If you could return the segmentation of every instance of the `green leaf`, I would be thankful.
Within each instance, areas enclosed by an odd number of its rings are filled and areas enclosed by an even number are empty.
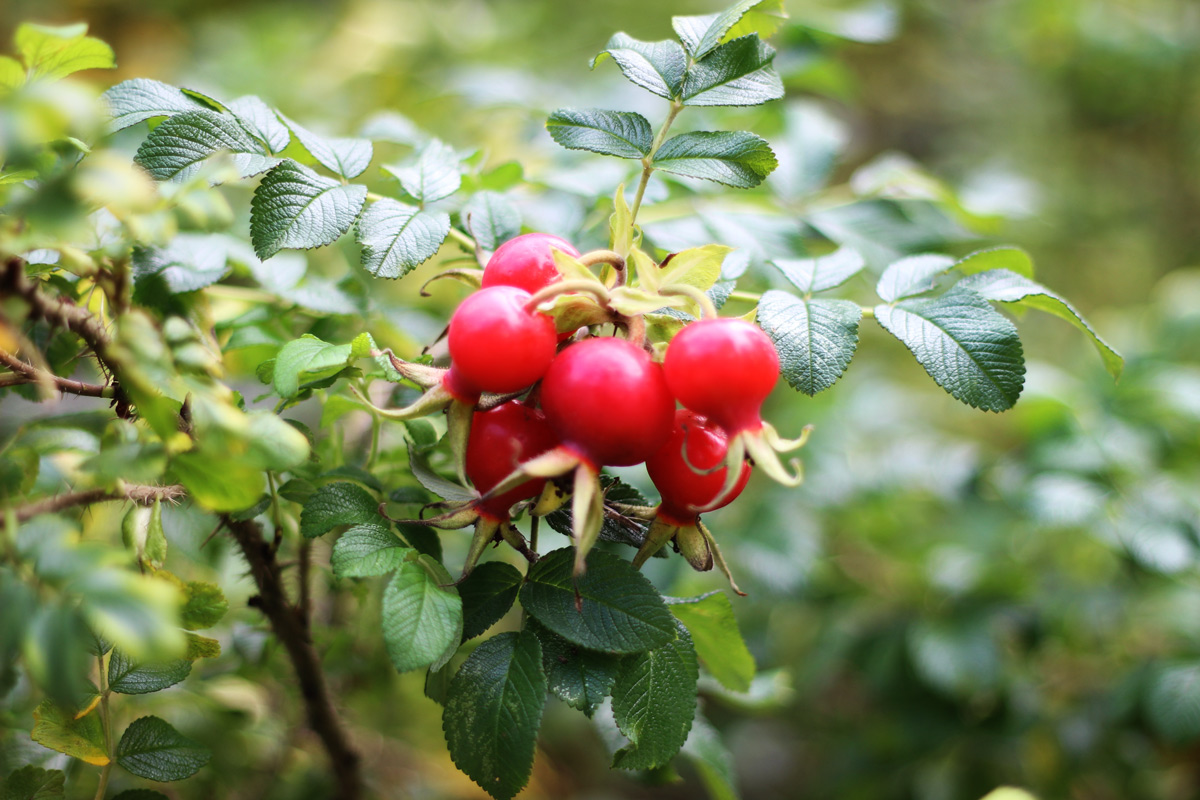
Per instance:
[[[631,742],[614,754],[613,766],[625,769],[653,769],[667,764],[686,742],[696,710],[698,673],[696,654],[687,631],[677,626],[677,637],[653,649],[624,660],[613,687],[613,713],[618,728]]]
[[[379,523],[365,523],[351,527],[340,536],[333,546],[331,557],[331,565],[334,575],[339,578],[354,577],[367,577],[387,574],[398,568],[413,551],[405,545],[390,529]]]
[[[696,769],[707,792],[710,800],[740,800],[737,788],[737,777],[732,754],[721,739],[720,734],[703,716],[697,714],[687,740],[681,751],[681,755],[687,758]]]
[[[653,138],[653,132],[649,122],[643,115],[633,112],[606,111],[601,109],[578,109],[563,108],[553,112],[547,120],[546,127],[555,142],[567,149],[582,150],[629,159],[640,159],[649,154]]]
[[[783,98],[784,90],[781,78],[772,66],[775,50],[765,43],[756,35],[748,35],[721,45],[689,68],[683,82],[682,97],[685,106],[752,106]]]
[[[1183,745],[1200,738],[1200,664],[1194,663],[1174,663],[1160,666],[1152,678],[1145,701],[1147,716],[1152,727],[1158,734],[1172,744]]]
[[[187,647],[184,657],[191,662],[202,658],[215,658],[221,656],[221,649],[220,644],[217,640],[197,635],[193,633],[186,633]]]
[[[655,282],[660,286],[668,286],[682,284],[691,286],[707,292],[714,286],[720,277],[722,264],[733,248],[722,245],[711,244],[685,250],[672,254],[655,276]]]
[[[970,290],[955,288],[938,298],[905,300],[893,306],[879,305],[874,310],[879,324],[903,342],[935,381],[957,399],[974,407],[999,412],[1012,407],[1023,388],[1024,370],[1023,350],[1015,327],[1010,321],[991,308],[983,297]]]
[[[387,278],[399,278],[434,256],[450,232],[450,217],[443,211],[424,211],[391,199],[384,198],[373,203],[359,220],[356,237],[362,248],[362,265],[373,276]]]
[[[379,501],[358,484],[347,482],[333,482],[320,487],[305,504],[301,513],[300,532],[306,538],[318,537],[341,525],[383,524],[378,510]]]
[[[21,56],[26,66],[35,76],[48,79],[59,79],[76,72],[88,69],[110,69],[115,67],[114,55],[110,46],[101,40],[86,36],[87,25],[83,23],[68,26],[56,27],[23,22],[17,29],[14,39],[17,53]]]
[[[646,577],[629,562],[614,555],[594,550],[588,555],[586,572],[577,579],[573,579],[574,549],[569,547],[548,553],[530,568],[519,597],[526,611],[546,627],[574,643],[590,649],[618,653],[634,653],[661,646],[675,637],[675,623],[661,597]]]
[[[199,170],[201,162],[220,151],[227,151],[236,154],[267,155],[263,144],[254,139],[232,116],[208,110],[194,110],[172,116],[153,130],[139,148],[134,159],[158,180],[184,181],[194,176]],[[251,162],[239,163],[239,168]],[[253,174],[242,170],[243,175]]]
[[[830,387],[841,377],[856,351],[861,310],[857,304],[848,300],[798,298],[786,292],[771,290],[764,294],[758,306],[757,321],[773,342],[780,357],[782,375],[792,387],[811,396]]]
[[[155,80],[134,77],[112,87],[101,96],[107,102],[112,118],[108,126],[108,132],[115,132],[152,118],[176,115],[199,110],[208,110],[206,106],[185,93],[178,88]]]
[[[8,56],[0,56],[0,96],[23,85],[26,79],[26,71],[18,61]],[[0,186],[7,182],[0,178]],[[30,177],[36,177],[35,173]]]
[[[409,468],[413,475],[424,488],[447,501],[458,502],[470,502],[476,500],[478,496],[475,492],[451,481],[445,479],[432,470],[422,457],[410,445],[409,450]]]
[[[185,586],[186,601],[180,613],[181,625],[188,630],[201,630],[213,627],[224,617],[228,610],[228,602],[219,586],[212,583],[197,581],[188,581]]]
[[[771,262],[797,289],[806,294],[822,291],[837,287],[860,272],[866,263],[859,253],[852,248],[844,246],[829,254],[809,259],[776,259]]]
[[[305,149],[321,164],[343,178],[351,179],[359,175],[366,169],[373,157],[373,146],[369,139],[353,138],[327,138],[312,132],[287,117],[281,117]]]
[[[443,728],[450,753],[455,765],[496,800],[510,800],[525,786],[531,774],[538,730],[545,702],[547,683],[542,668],[542,654],[538,640],[532,631],[502,633],[484,642],[472,652],[451,682],[443,716]]]
[[[164,246],[135,247],[132,256],[132,271],[134,283],[135,300],[145,301],[140,296],[159,284],[172,294],[195,291],[217,282],[229,271],[223,237],[202,234],[180,233]]]
[[[692,132],[678,135],[667,140],[654,155],[653,166],[664,171],[683,176],[708,180],[738,188],[750,188],[759,184],[778,165],[775,157],[766,141],[749,132]]]
[[[59,770],[46,770],[31,765],[27,765],[11,773],[3,783],[3,788],[0,792],[0,800],[51,800],[64,797],[65,788],[65,773]]]
[[[437,139],[433,139],[423,147],[414,165],[402,167],[385,166],[384,169],[399,180],[404,191],[415,200],[422,204],[430,203],[449,196],[458,190],[462,181],[459,157],[453,148]]]
[[[385,644],[394,666],[401,673],[434,665],[440,666],[448,659],[461,640],[463,625],[462,601],[448,574],[441,566],[427,556],[422,556],[418,562],[405,562],[400,567],[386,589],[383,599],[382,625]]]
[[[76,718],[74,712],[65,710],[46,699],[34,710],[34,725],[31,735],[32,740],[52,750],[63,753],[96,766],[104,766],[110,762],[105,742],[100,715],[93,713]]]
[[[503,195],[490,191],[481,191],[472,196],[463,207],[459,215],[463,225],[468,227],[475,240],[484,251],[493,252],[502,244],[520,233],[522,218],[519,209]]]
[[[191,498],[206,509],[214,511],[236,511],[255,505],[264,490],[265,480],[261,470],[244,464],[229,461],[227,454],[217,454],[201,451],[189,451],[172,456],[170,468],[177,480],[186,487]]]
[[[966,276],[995,269],[1004,269],[1030,279],[1034,277],[1034,267],[1032,257],[1023,249],[1012,246],[1002,246],[972,252],[955,263],[953,267]]]
[[[121,649],[113,648],[108,667],[108,682],[111,690],[123,694],[145,694],[160,691],[181,682],[189,675],[192,668],[191,661],[184,659],[161,662],[139,663],[129,657]]]
[[[272,380],[276,393],[285,398],[296,396],[300,388],[300,378],[304,374],[338,370],[369,354],[371,347],[367,338],[362,333],[350,343],[343,345],[330,344],[310,334],[305,334],[299,339],[286,343],[279,351],[275,359]]]
[[[721,13],[697,16],[677,16],[672,18],[672,26],[694,60],[699,61],[718,46],[730,31],[743,17],[748,11],[763,2],[763,0],[741,0]]]
[[[80,608],[91,629],[137,658],[156,658],[176,656],[183,651],[185,644],[183,634],[177,627],[179,606],[182,599],[176,587],[162,580],[113,568],[93,570],[71,582],[71,589],[81,597]]]
[[[877,294],[888,303],[893,303],[901,299],[931,291],[935,286],[934,279],[945,273],[954,266],[954,260],[950,257],[938,254],[924,254],[900,259],[889,265],[881,275],[876,288]]]
[[[226,107],[246,131],[264,143],[269,152],[276,153],[283,151],[289,144],[291,137],[289,130],[280,120],[276,112],[257,96],[244,96],[231,101]]]
[[[194,774],[210,760],[211,755],[207,748],[185,737],[169,724],[158,717],[148,716],[137,719],[126,728],[117,746],[116,753],[117,763],[133,774],[146,779],[163,782],[182,780]]]
[[[487,562],[476,567],[458,587],[463,603],[463,641],[480,635],[503,617],[513,605],[523,580],[522,573],[511,565],[501,562]]]
[[[132,789],[121,792],[112,798],[112,800],[170,800],[166,795],[152,790],[144,789]]]
[[[635,39],[622,32],[612,36],[603,51],[594,58],[592,64],[593,70],[607,55],[613,59],[627,79],[655,94],[670,99],[678,97],[681,93],[688,62],[687,55],[679,43],[672,40],[647,42]]]
[[[534,621],[533,626],[542,646],[543,666],[551,692],[572,707],[580,710],[590,717],[610,693],[621,663],[621,656],[586,649],[572,643]]]
[[[690,632],[697,655],[711,674],[727,688],[736,692],[748,692],[755,673],[755,662],[742,637],[728,596],[721,591],[699,597],[670,601],[668,605],[672,613]]]
[[[1086,334],[1099,354],[1107,371],[1115,378],[1120,378],[1125,361],[1092,327],[1073,305],[1056,293],[1022,275],[1006,269],[993,269],[988,271],[970,275],[959,282],[956,287],[976,292],[988,300],[1039,310],[1065,320]]]
[[[347,231],[357,218],[365,201],[367,190],[363,185],[346,185],[321,176],[294,161],[285,160],[269,171],[255,191],[251,206],[251,238],[256,254],[264,260],[284,248],[313,248],[331,243]]]

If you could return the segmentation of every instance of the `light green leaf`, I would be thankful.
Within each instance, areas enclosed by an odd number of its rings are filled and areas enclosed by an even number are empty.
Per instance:
[[[100,716],[93,713],[77,718],[74,712],[63,709],[46,699],[33,711],[34,725],[31,734],[32,740],[52,750],[63,753],[96,766],[104,766],[110,762],[106,747]]]
[[[268,151],[272,153],[282,152],[288,145],[291,137],[289,130],[280,120],[276,112],[257,96],[244,96],[231,101],[227,107],[230,113],[235,117],[245,130],[265,144]]]
[[[379,525],[384,523],[378,512],[379,501],[359,485],[348,482],[333,482],[320,487],[305,504],[301,513],[300,532],[306,538],[318,537],[341,525],[357,525],[367,523]]]
[[[35,76],[50,79],[59,79],[76,72],[88,69],[110,69],[115,67],[113,51],[109,45],[98,39],[86,36],[87,25],[83,23],[68,26],[56,27],[23,22],[17,29],[14,39],[17,52]]]
[[[159,285],[173,294],[195,291],[218,282],[229,270],[224,237],[204,234],[180,233],[164,246],[134,247],[132,259],[132,271],[134,283],[135,299]]]
[[[600,109],[578,109],[562,108],[553,112],[547,120],[546,127],[554,141],[565,148],[587,151],[629,159],[640,159],[649,154],[654,133],[649,122],[642,114],[631,112],[608,111]]]
[[[27,765],[11,773],[3,783],[0,792],[0,800],[53,800],[64,797],[65,773],[59,770],[46,770],[31,765]]]
[[[362,246],[362,265],[373,276],[387,278],[399,278],[434,256],[450,232],[450,217],[443,211],[424,211],[391,199],[384,198],[373,203],[359,220],[356,238]]]
[[[752,106],[783,98],[784,90],[781,78],[772,65],[776,51],[755,35],[749,35],[722,44],[689,68],[684,79],[682,94],[684,104],[691,106]]]
[[[661,646],[675,637],[675,623],[661,597],[644,575],[627,561],[611,554],[594,550],[587,556],[587,571],[577,579],[573,577],[574,549],[569,547],[548,553],[529,569],[525,584],[520,593],[521,602],[526,611],[546,627],[574,643],[590,649],[619,653],[634,653]]]
[[[138,149],[134,159],[158,180],[184,181],[194,176],[199,170],[201,162],[218,152],[225,151],[236,154],[267,155],[264,145],[255,139],[231,116],[208,110],[195,110],[176,114],[155,128]]]
[[[545,702],[547,683],[542,668],[542,654],[538,640],[532,631],[502,633],[484,642],[471,653],[450,684],[443,719],[443,728],[451,756],[456,766],[496,800],[510,800],[525,786],[531,773],[538,731]]]
[[[610,693],[621,663],[621,656],[586,649],[572,643],[533,621],[534,629],[542,645],[543,665],[550,691],[573,708],[579,709],[590,717]]]
[[[648,42],[635,39],[622,32],[613,35],[602,52],[591,61],[593,70],[607,55],[614,60],[627,79],[655,94],[668,99],[677,98],[681,92],[688,61],[687,55],[679,43],[671,40]]]
[[[133,774],[146,779],[163,782],[182,780],[194,774],[210,760],[211,754],[205,747],[185,737],[169,724],[158,717],[148,716],[137,719],[126,728],[117,746],[116,753],[116,762]]]
[[[614,754],[613,766],[625,769],[653,769],[667,764],[686,742],[696,713],[698,672],[696,654],[687,631],[677,626],[677,637],[655,648],[624,660],[613,687],[612,704],[615,721],[619,729],[631,742]]]
[[[493,252],[502,244],[520,233],[522,221],[520,210],[502,194],[490,191],[482,191],[473,195],[462,208],[459,215],[463,225],[467,227],[481,248],[487,252]]]
[[[258,501],[265,487],[265,480],[261,469],[244,464],[229,461],[227,454],[200,450],[180,453],[172,457],[170,467],[177,480],[187,488],[190,497],[206,509],[214,511],[235,511],[250,507]]]
[[[351,138],[330,138],[321,136],[310,131],[287,117],[281,118],[295,135],[299,142],[319,163],[343,178],[351,179],[361,174],[368,166],[373,156],[373,146],[369,139]]]
[[[459,157],[453,148],[437,139],[433,139],[423,147],[414,165],[402,167],[384,166],[384,170],[396,177],[406,193],[421,204],[430,203],[449,196],[459,189],[462,179]]]
[[[331,556],[331,565],[334,575],[339,578],[354,577],[367,577],[387,574],[398,568],[414,550],[406,546],[390,529],[381,524],[368,522],[351,527],[340,536],[334,545]]]
[[[519,570],[507,563],[493,561],[478,565],[458,587],[463,604],[463,637],[464,641],[482,634],[505,615],[516,600],[523,578]]]
[[[689,631],[697,654],[710,673],[731,691],[748,692],[755,674],[755,662],[742,637],[728,596],[722,592],[715,592],[701,597],[669,601],[668,606],[673,614]]]
[[[1036,796],[1023,789],[1012,787],[1001,787],[994,790],[984,797],[982,800],[1039,800]]]
[[[905,258],[894,262],[885,269],[878,282],[876,289],[879,296],[888,303],[893,303],[901,299],[931,291],[935,286],[934,279],[945,273],[954,266],[954,260],[950,257],[938,254],[924,254]]]
[[[764,0],[740,0],[724,11],[716,14],[696,16],[677,16],[672,18],[672,26],[694,60],[702,59],[719,45],[749,10],[761,4]]]
[[[1086,334],[1099,354],[1107,370],[1113,378],[1120,378],[1125,361],[1092,327],[1073,305],[1056,293],[1018,273],[1005,269],[993,269],[988,271],[970,275],[959,282],[955,287],[975,291],[988,300],[1017,305],[1045,312],[1065,320]]]
[[[147,575],[134,574],[113,568],[91,571],[71,582],[71,589],[80,595],[80,609],[92,630],[138,659],[177,657],[185,648],[183,633],[177,626],[179,609],[182,598],[174,586]]]
[[[792,387],[811,396],[830,387],[841,377],[856,351],[861,310],[857,304],[846,300],[798,298],[786,292],[771,290],[764,294],[758,307],[756,320],[773,342],[780,357],[782,375]]]
[[[164,662],[139,663],[129,657],[121,649],[114,648],[108,666],[108,677],[109,687],[112,691],[124,694],[145,694],[160,691],[181,682],[189,675],[192,668],[192,662],[183,658]]]
[[[321,176],[294,161],[285,160],[269,171],[255,191],[251,206],[251,238],[256,254],[264,260],[284,248],[313,248],[331,243],[347,231],[356,220],[365,201],[367,190],[365,186],[352,184],[346,185]]]
[[[0,95],[24,85],[26,78],[26,71],[18,61],[7,56],[0,56]],[[1,180],[0,185],[4,184]]]
[[[112,118],[108,127],[109,132],[115,132],[152,118],[170,116],[200,110],[209,110],[206,106],[176,87],[154,80],[142,78],[133,78],[111,87],[101,97],[107,102]]]
[[[686,132],[667,140],[656,153],[652,163],[655,168],[678,175],[709,180],[737,188],[750,188],[759,184],[778,165],[775,157],[766,141],[750,132]]]
[[[228,602],[221,588],[213,583],[198,581],[188,581],[184,588],[186,599],[180,614],[181,624],[185,629],[194,631],[214,627],[228,612]]]
[[[344,345],[329,344],[310,334],[305,334],[300,338],[287,343],[279,350],[274,363],[273,384],[276,392],[280,397],[287,398],[295,396],[299,392],[301,376],[306,374],[340,370],[358,358],[364,357],[368,353],[361,347],[356,347],[358,340]]]
[[[418,562],[404,562],[396,572],[383,597],[382,624],[384,641],[394,666],[400,673],[445,663],[461,640],[463,625],[462,600],[452,584],[449,574],[428,556],[422,556]]]
[[[308,459],[310,447],[307,437],[288,421],[265,409],[255,409],[245,415],[247,453],[244,458],[247,464],[271,471],[281,471],[298,467]]]
[[[822,291],[837,287],[861,271],[865,265],[865,261],[857,251],[844,245],[832,253],[814,258],[806,259],[776,259],[771,262],[797,289],[806,294]]]
[[[1023,249],[1012,246],[1002,246],[972,252],[955,263],[953,267],[966,276],[995,269],[1004,269],[1030,279],[1034,277],[1034,267],[1032,257]]]
[[[687,740],[681,751],[682,755],[690,761],[698,772],[711,800],[739,800],[736,775],[733,756],[722,740],[719,732],[702,716],[697,713]]]
[[[722,265],[726,257],[734,249],[723,245],[710,244],[680,251],[670,256],[657,275],[656,283],[664,287],[680,284],[691,286],[704,291],[710,290],[720,278]]]
[[[1158,734],[1172,744],[1183,745],[1200,738],[1200,663],[1168,663],[1157,669],[1151,681],[1145,701],[1147,714],[1150,724]]]
[[[954,397],[974,407],[999,412],[1012,407],[1022,390],[1025,370],[1022,347],[1015,326],[1007,319],[991,308],[981,296],[969,290],[955,288],[938,298],[905,300],[893,306],[880,305],[875,308],[875,317],[883,327],[903,342],[935,381]]]

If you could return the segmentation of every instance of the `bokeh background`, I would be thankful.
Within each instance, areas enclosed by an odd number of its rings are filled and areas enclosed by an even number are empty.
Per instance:
[[[1014,410],[998,416],[968,409],[940,391],[899,344],[865,320],[859,353],[843,381],[813,400],[781,387],[768,414],[786,436],[814,422],[805,487],[786,491],[755,480],[744,499],[710,520],[749,595],[734,604],[762,673],[751,697],[705,691],[704,711],[729,741],[744,798],[976,799],[1002,783],[1025,786],[1046,798],[1178,800],[1200,796],[1200,10],[1193,0],[871,0],[865,3],[787,1],[790,20],[773,39],[789,96],[779,104],[708,117],[788,142],[798,119],[839,151],[829,183],[853,187],[894,169],[909,176],[896,191],[914,193],[927,180],[957,198],[938,246],[956,255],[993,242],[1017,243],[1033,254],[1041,281],[1066,295],[1128,360],[1115,385],[1083,337],[1056,318],[1020,319],[1029,367],[1025,394]],[[146,76],[225,98],[251,93],[328,133],[351,133],[378,111],[397,110],[428,132],[497,164],[520,160],[525,222],[598,244],[603,216],[579,196],[609,193],[628,173],[599,157],[556,151],[541,125],[559,105],[663,111],[607,65],[591,73],[588,62],[616,29],[649,40],[670,36],[670,15],[714,12],[712,2],[348,0],[341,2],[7,0],[0,9],[0,42],[22,21],[85,22],[117,51],[119,70],[91,78],[101,85]],[[218,660],[164,700],[192,713],[191,734],[214,746],[214,762],[172,797],[321,797],[319,752],[306,741],[280,673],[287,665],[266,652],[250,611],[231,635],[237,657]],[[379,653],[363,655],[357,621],[334,608],[326,659],[371,773],[397,797],[480,797],[444,754],[438,707],[423,696],[419,676],[396,676]],[[603,739],[580,715],[551,704],[529,798],[697,797],[704,791],[695,773],[658,787],[609,771]],[[653,566],[656,583],[675,594],[721,589],[718,577],[688,573],[674,560]],[[420,303],[413,287],[392,286],[399,332],[427,338],[437,316],[400,310]],[[691,234],[667,202],[646,207],[646,231],[663,243]],[[885,252],[922,245],[882,228],[865,237]],[[757,264],[739,288],[763,289],[779,279]],[[202,555],[236,581],[237,565],[218,549]],[[778,230],[764,230],[758,245],[770,256]],[[864,277],[850,291],[870,300]]]

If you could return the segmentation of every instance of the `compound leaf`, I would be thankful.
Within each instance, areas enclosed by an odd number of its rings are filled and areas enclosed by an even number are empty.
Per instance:
[[[280,120],[276,112],[257,96],[244,96],[231,101],[227,106],[229,111],[248,132],[263,142],[271,153],[279,153],[287,147],[291,138],[289,130]]]
[[[726,36],[751,9],[761,4],[765,0],[741,0],[722,12],[708,15],[690,16],[677,16],[672,18],[672,26],[694,60],[699,61],[716,48]]]
[[[770,290],[763,295],[757,311],[757,321],[774,343],[780,358],[782,375],[792,387],[811,396],[832,386],[841,376],[855,353],[862,310],[857,304],[847,300],[825,299],[803,299],[778,290]]]
[[[133,774],[146,779],[163,782],[182,780],[194,774],[210,760],[211,754],[205,747],[181,734],[168,723],[158,717],[148,716],[137,719],[127,727],[116,748],[116,762]]]
[[[325,137],[312,132],[287,117],[281,117],[305,149],[322,165],[344,178],[351,179],[359,175],[366,169],[373,157],[373,146],[369,139],[355,138],[335,138]]]
[[[390,278],[402,277],[437,253],[450,230],[450,218],[445,212],[423,210],[386,198],[374,202],[363,215],[357,226],[357,240],[362,246],[362,265],[369,273],[377,277]]]
[[[654,168],[679,175],[708,180],[738,188],[750,188],[758,185],[777,165],[776,158],[765,140],[749,132],[722,132],[686,132],[667,140],[654,155],[653,164]]]
[[[629,159],[639,159],[649,154],[653,138],[650,122],[640,114],[632,112],[609,111],[600,109],[574,109],[564,108],[554,111],[547,120],[546,127],[555,142],[567,149],[582,150]]]
[[[135,161],[143,166],[155,179],[182,181],[192,177],[199,169],[201,162],[220,151],[256,156],[268,155],[263,144],[250,135],[232,116],[214,111],[198,109],[177,114],[156,127],[141,145],[135,156]]]
[[[347,231],[357,218],[365,201],[367,190],[363,185],[346,185],[321,176],[292,160],[284,160],[267,173],[256,190],[251,205],[250,231],[255,252],[262,259],[268,258],[284,248],[313,248],[331,243]]]
[[[385,170],[397,178],[406,193],[421,204],[429,203],[449,196],[460,188],[462,179],[459,157],[452,147],[437,139],[433,139],[422,148],[415,164],[403,167],[384,166]]]

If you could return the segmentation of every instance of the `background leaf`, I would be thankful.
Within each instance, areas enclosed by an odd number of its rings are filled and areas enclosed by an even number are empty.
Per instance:
[[[178,88],[159,81],[143,78],[134,78],[122,82],[108,89],[103,95],[112,116],[108,130],[115,132],[149,119],[207,109],[205,105],[185,94]]]
[[[459,157],[452,147],[439,140],[433,139],[422,148],[414,165],[402,167],[385,166],[384,169],[396,177],[406,193],[422,205],[448,197],[460,188],[462,180]]]
[[[755,673],[755,663],[740,632],[729,597],[723,592],[715,592],[704,596],[671,601],[668,606],[673,614],[689,631],[697,655],[711,674],[731,691],[748,692]]]
[[[28,765],[10,773],[0,788],[0,800],[52,800],[64,797],[65,774],[58,770],[48,770]]]
[[[500,245],[520,234],[522,219],[519,209],[503,195],[493,191],[480,191],[471,197],[460,212],[460,217],[463,225],[469,227],[471,234],[482,249],[487,252],[495,251]]]
[[[158,717],[148,716],[137,719],[126,728],[116,748],[116,762],[133,774],[151,780],[163,782],[182,780],[193,775],[210,760],[211,754],[206,748],[182,735],[168,723]]]
[[[852,248],[843,246],[832,253],[814,258],[800,259],[776,259],[771,262],[797,289],[806,294],[827,290],[839,286],[860,272],[866,263],[859,253]]]

